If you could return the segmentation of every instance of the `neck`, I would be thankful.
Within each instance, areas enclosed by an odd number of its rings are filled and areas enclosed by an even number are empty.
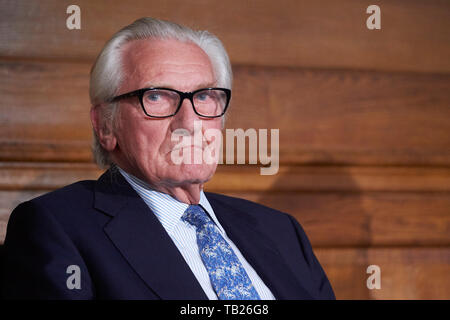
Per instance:
[[[121,167],[119,168],[134,179],[138,179],[146,188],[167,194],[168,194],[179,201],[188,204],[198,204],[200,200],[200,195],[203,188],[203,183],[193,182],[188,182],[181,184],[172,183],[168,182],[164,183],[156,183],[148,181],[143,177],[141,177],[134,173],[128,171]]]
[[[200,200],[200,195],[203,188],[203,184],[191,184],[184,186],[163,186],[165,185],[155,186],[153,184],[152,188],[157,191],[165,193],[170,195],[174,198],[181,202],[189,204],[198,204]]]

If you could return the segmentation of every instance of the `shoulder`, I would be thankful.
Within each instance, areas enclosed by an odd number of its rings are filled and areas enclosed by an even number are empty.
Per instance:
[[[270,221],[287,222],[291,223],[291,219],[295,219],[289,214],[252,201],[241,198],[235,197],[214,193],[205,192],[207,199],[213,204],[231,207],[245,213],[247,215],[252,219],[257,219],[258,221],[265,220]]]
[[[52,242],[64,243],[69,247],[73,248],[73,242],[77,245],[84,243],[94,235],[99,234],[99,231],[105,222],[107,216],[96,214],[94,206],[94,195],[95,181],[80,181],[53,191],[19,204],[12,212],[8,221],[5,243],[11,248],[27,246],[31,243],[37,247],[39,242],[43,248],[50,248]]]
[[[276,237],[277,241],[287,243],[298,242],[310,247],[309,241],[303,227],[295,217],[288,213],[277,210],[245,199],[218,194],[205,192],[205,194],[213,207],[213,208],[219,206],[223,208],[229,208],[230,211],[238,212],[239,216],[244,218],[249,223],[262,232]]]
[[[312,249],[308,238],[302,226],[294,217],[287,213],[244,199],[217,194],[209,193],[205,193],[217,215],[216,209],[218,209],[223,219],[225,216],[227,220],[232,220],[242,222],[246,222],[246,225],[258,231],[270,239],[274,245],[289,260],[293,260],[297,259],[296,264],[314,260],[313,259]],[[292,252],[302,253],[292,257]]]
[[[92,205],[94,187],[96,181],[92,180],[84,180],[63,187],[50,192],[44,194],[28,201],[30,203],[39,207],[40,206],[51,208],[52,207],[61,207],[70,208],[82,206],[88,204]]]
[[[37,197],[21,203],[15,208],[11,214],[8,225],[21,221],[22,223],[33,224],[39,224],[49,219],[53,221],[58,221],[63,224],[70,224],[77,220],[82,219],[82,216],[86,214],[88,208],[92,209],[94,200],[94,192],[95,180],[86,180],[77,182],[41,195]]]
[[[265,211],[270,211],[270,212],[283,214],[282,212],[260,204],[246,199],[235,197],[214,193],[209,192],[205,192],[206,197],[207,196],[208,201],[216,202],[224,205],[245,207],[257,209]]]

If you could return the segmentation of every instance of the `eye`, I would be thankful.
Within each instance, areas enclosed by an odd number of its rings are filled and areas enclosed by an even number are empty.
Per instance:
[[[177,95],[172,92],[164,90],[150,90],[145,93],[144,97],[144,101],[147,103],[153,104],[170,103],[175,99],[177,98]]]
[[[152,92],[147,95],[146,99],[150,101],[155,102],[159,101],[161,98],[161,94],[156,92]]]
[[[210,91],[204,91],[197,93],[195,96],[195,101],[204,103],[211,102],[215,100],[215,96],[214,92]]]
[[[197,95],[196,98],[201,101],[204,101],[208,99],[209,98],[209,94],[207,93],[201,93]]]

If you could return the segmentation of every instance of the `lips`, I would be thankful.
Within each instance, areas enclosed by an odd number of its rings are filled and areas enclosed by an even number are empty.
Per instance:
[[[167,152],[169,153],[174,152],[188,148],[192,148],[199,149],[203,151],[207,145],[207,143],[204,143],[203,146],[197,145],[186,145],[182,146],[174,147],[172,149]]]

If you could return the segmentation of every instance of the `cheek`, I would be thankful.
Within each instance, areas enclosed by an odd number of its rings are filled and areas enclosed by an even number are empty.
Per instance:
[[[208,129],[214,129],[221,130],[222,128],[222,118],[213,118],[215,119],[203,120],[202,123],[203,128]]]
[[[138,154],[135,156],[141,156],[145,155],[147,157],[154,158],[158,156],[158,154],[163,152],[166,147],[168,143],[167,134],[167,130],[163,127],[149,126],[145,126],[132,131],[134,131],[133,138],[129,140],[131,150],[137,149],[133,151]]]
[[[117,135],[119,147],[126,157],[143,158],[150,156],[154,156],[159,150],[166,140],[167,125],[161,121],[156,121],[144,119],[136,116],[132,117],[122,117],[117,126]]]
[[[221,118],[220,118],[209,121],[203,126],[204,128],[204,132],[209,131],[210,134],[207,135],[210,136],[213,134],[222,134],[222,122]]]

